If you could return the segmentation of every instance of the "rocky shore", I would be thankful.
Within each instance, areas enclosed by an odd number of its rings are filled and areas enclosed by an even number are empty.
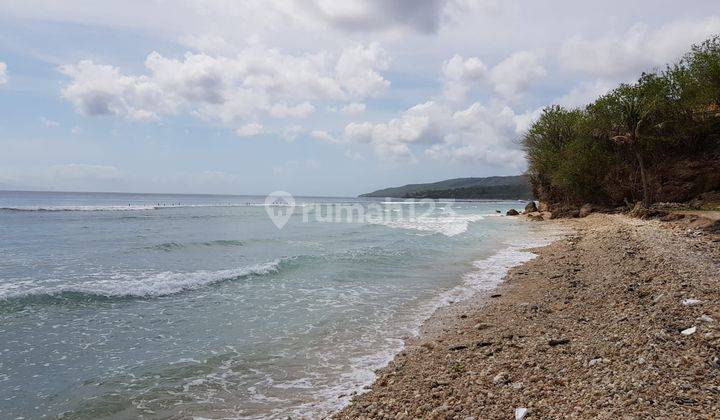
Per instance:
[[[426,323],[425,332],[379,373],[370,391],[357,397],[334,418],[373,418],[396,419],[427,418],[449,419],[524,418],[718,418],[720,403],[720,236],[669,223],[635,219],[620,215],[593,214],[583,219],[544,221],[563,225],[571,232],[567,237],[539,250],[537,258],[511,270],[500,289],[437,313]]]

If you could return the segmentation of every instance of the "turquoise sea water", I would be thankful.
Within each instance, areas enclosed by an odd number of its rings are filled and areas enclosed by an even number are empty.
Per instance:
[[[518,202],[437,202],[421,204],[412,218],[407,205],[368,199],[299,198],[287,224],[281,231],[272,223],[262,197],[225,196],[15,192],[0,192],[0,418],[136,418],[231,417],[250,418],[320,416],[338,407],[373,379],[373,370],[384,365],[437,306],[494,286],[508,267],[532,257],[519,249],[546,241],[548,233],[543,226],[501,216],[495,212],[525,206]],[[373,219],[349,220],[322,217],[323,208],[345,204],[375,211]]]

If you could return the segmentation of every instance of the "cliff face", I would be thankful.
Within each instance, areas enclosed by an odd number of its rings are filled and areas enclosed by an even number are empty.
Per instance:
[[[655,173],[652,193],[656,201],[663,202],[686,202],[704,193],[720,190],[720,156],[703,160],[681,160],[664,167],[654,168]]]

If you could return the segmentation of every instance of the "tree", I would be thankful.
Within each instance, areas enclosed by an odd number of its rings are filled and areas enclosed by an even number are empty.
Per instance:
[[[588,202],[616,206],[630,198],[640,198],[642,206],[649,207],[655,198],[680,201],[689,199],[698,193],[717,189],[717,170],[714,165],[720,157],[720,36],[716,36],[691,49],[678,63],[667,67],[663,72],[644,73],[636,83],[623,84],[581,110],[549,105],[521,139],[528,162],[528,172],[537,198],[553,206],[579,205]]]
[[[679,66],[687,70],[688,78],[684,87],[685,91],[692,95],[695,103],[699,106],[710,106],[714,112],[720,111],[720,36],[715,36],[698,45],[694,45],[691,50],[681,61]]]
[[[644,207],[649,207],[652,201],[645,156],[648,151],[654,146],[653,141],[658,139],[659,133],[666,121],[668,85],[667,78],[652,73],[643,75],[636,84],[623,84],[588,107],[596,129],[607,130],[606,134],[617,145],[629,149],[636,161],[641,177],[643,199],[642,203]]]
[[[535,194],[541,201],[553,201],[568,194],[564,191],[557,191],[560,185],[557,181],[557,169],[562,161],[562,152],[567,144],[578,135],[579,122],[583,117],[583,112],[579,110],[568,110],[556,105],[545,108],[537,122],[535,122],[524,136],[522,142],[529,164],[528,172],[535,187]]]

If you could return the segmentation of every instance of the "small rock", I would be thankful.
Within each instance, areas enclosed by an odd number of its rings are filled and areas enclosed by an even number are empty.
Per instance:
[[[680,303],[685,306],[695,306],[701,303],[701,301],[697,299],[688,298],[690,299],[685,299]]]
[[[523,420],[526,416],[528,412],[528,409],[524,407],[520,407],[516,408],[514,413],[515,415],[515,420]]]
[[[681,334],[684,335],[688,336],[694,334],[696,331],[696,327],[694,326],[690,328],[688,328],[686,329],[681,331]]]
[[[563,339],[552,339],[549,341],[549,345],[554,347],[554,346],[567,344],[571,341],[568,339]]]
[[[714,322],[714,319],[711,317],[705,314],[704,314],[696,319],[705,322]]]
[[[588,362],[588,366],[594,366],[594,365],[602,362],[604,360],[601,358],[596,358],[594,359],[593,359]]]
[[[530,201],[525,207],[525,213],[531,213],[539,211],[534,201]]]
[[[506,384],[510,382],[510,378],[507,372],[502,372],[500,373],[499,373],[492,379],[492,383],[495,384]]]
[[[508,216],[515,216],[519,215],[519,213],[518,211],[514,209],[511,209],[506,212],[507,217]]]

